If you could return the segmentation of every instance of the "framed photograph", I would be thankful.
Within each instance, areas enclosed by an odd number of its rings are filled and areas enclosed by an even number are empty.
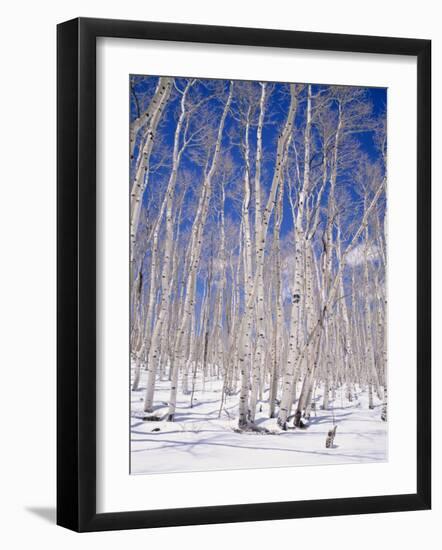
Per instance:
[[[58,243],[57,524],[78,531],[92,531],[430,509],[431,502],[430,283],[430,40],[80,18],[58,25]]]

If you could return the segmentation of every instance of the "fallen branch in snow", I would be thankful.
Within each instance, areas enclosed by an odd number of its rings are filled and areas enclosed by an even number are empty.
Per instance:
[[[141,419],[144,421],[148,421],[157,422],[162,420],[162,418],[158,416],[154,415],[150,415],[146,416],[143,416]]]

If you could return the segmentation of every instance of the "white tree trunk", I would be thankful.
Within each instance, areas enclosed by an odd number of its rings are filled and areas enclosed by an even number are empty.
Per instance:
[[[293,387],[299,353],[298,346],[298,328],[300,317],[300,307],[303,300],[303,294],[305,286],[304,271],[305,261],[305,236],[303,227],[305,206],[309,190],[310,148],[311,114],[311,86],[308,87],[307,108],[307,116],[304,140],[305,156],[303,180],[298,199],[298,210],[296,219],[294,219],[295,231],[295,257],[294,280],[291,297],[292,307],[289,331],[288,354],[283,380],[283,390],[278,418],[278,424],[285,429],[292,402]]]
[[[154,137],[160,120],[170,95],[173,83],[173,79],[168,77],[160,77],[155,94],[152,99],[151,104],[146,114],[147,122],[145,130],[146,138],[142,149],[139,156],[139,161],[131,191],[130,198],[130,231],[131,253],[131,262],[133,262],[137,232],[139,222],[143,196],[147,183],[147,178],[149,170],[149,163],[154,141]]]

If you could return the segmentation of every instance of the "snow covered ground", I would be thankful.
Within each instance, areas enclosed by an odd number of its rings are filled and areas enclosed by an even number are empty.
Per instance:
[[[277,467],[373,462],[387,461],[387,423],[380,420],[381,403],[376,401],[374,410],[368,410],[368,392],[360,392],[357,399],[350,403],[345,399],[341,390],[337,390],[335,400],[330,400],[330,411],[320,410],[322,395],[316,395],[317,404],[316,411],[312,411],[308,429],[291,429],[285,432],[278,428],[275,419],[268,419],[268,402],[262,401],[262,412],[257,413],[256,424],[275,433],[263,434],[254,432],[238,433],[234,431],[237,426],[238,395],[228,396],[221,417],[218,418],[222,386],[220,381],[206,381],[204,393],[199,382],[196,387],[193,408],[190,407],[190,396],[178,392],[177,409],[174,422],[142,420],[150,415],[143,412],[143,402],[146,372],[143,372],[140,389],[131,393],[131,474],[139,474]],[[166,415],[170,381],[157,382],[154,415],[161,418]],[[333,448],[327,449],[325,445],[327,433],[333,426],[333,416],[338,427]]]

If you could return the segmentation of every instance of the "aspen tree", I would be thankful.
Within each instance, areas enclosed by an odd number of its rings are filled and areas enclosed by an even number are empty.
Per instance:
[[[221,145],[225,121],[229,110],[233,92],[233,82],[230,82],[228,95],[221,118],[219,126],[214,150],[209,170],[205,174],[196,215],[191,233],[189,267],[190,271],[187,281],[184,302],[182,319],[178,330],[174,353],[172,368],[172,375],[168,419],[173,422],[176,406],[176,401],[179,370],[183,359],[183,345],[189,326],[194,306],[195,294],[196,277],[201,251],[202,239],[202,235],[208,213],[208,209],[212,188],[212,181],[217,169],[220,157]]]
[[[304,138],[305,155],[304,164],[304,172],[302,184],[298,198],[298,209],[296,217],[294,221],[295,229],[295,256],[294,279],[291,296],[292,307],[289,333],[288,356],[284,374],[283,385],[283,390],[278,418],[278,424],[285,429],[288,416],[292,402],[292,394],[298,356],[298,344],[297,339],[299,326],[298,326],[300,315],[300,305],[305,283],[303,273],[303,269],[305,257],[304,214],[306,202],[309,190],[310,148],[311,114],[311,86],[307,87],[307,117]]]
[[[187,115],[186,108],[186,98],[193,81],[189,81],[182,95],[180,106],[181,111],[175,131],[172,161],[172,168],[167,187],[153,235],[152,256],[157,259],[159,233],[164,212],[166,216],[166,233],[163,263],[161,277],[161,298],[159,310],[150,344],[148,359],[148,374],[144,404],[144,409],[147,413],[152,411],[157,365],[160,352],[160,338],[163,325],[168,310],[170,294],[170,275],[172,259],[173,237],[173,204],[178,171],[180,162],[185,146],[180,143],[182,129]],[[154,287],[151,287],[150,299],[154,301]],[[149,316],[153,314],[151,309]]]

